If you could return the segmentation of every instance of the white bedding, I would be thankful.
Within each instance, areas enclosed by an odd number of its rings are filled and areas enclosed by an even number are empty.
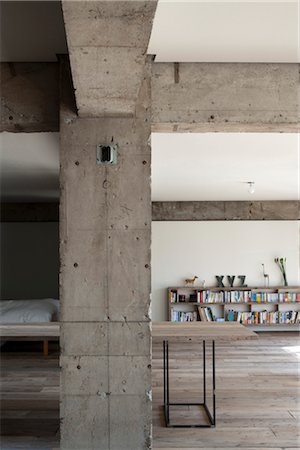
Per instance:
[[[59,313],[59,301],[55,299],[42,299],[38,300],[8,300],[0,301],[0,323],[4,324],[11,323],[22,323],[45,322],[57,321]]]

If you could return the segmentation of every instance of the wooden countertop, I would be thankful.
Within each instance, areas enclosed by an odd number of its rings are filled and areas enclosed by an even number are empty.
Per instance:
[[[231,341],[253,339],[258,339],[258,335],[242,324],[235,322],[222,322],[218,323],[212,322],[202,322],[195,322],[152,322],[152,337],[155,339],[166,340],[180,342],[187,342],[192,341],[194,342],[206,340],[225,341]]]

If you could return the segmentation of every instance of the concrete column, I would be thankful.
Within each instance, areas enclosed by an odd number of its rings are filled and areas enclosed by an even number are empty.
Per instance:
[[[120,118],[79,118],[62,103],[61,108],[61,199],[60,212],[61,234],[61,449],[83,449],[138,450],[151,448],[151,369],[150,270],[151,209],[150,182],[151,150],[149,145],[150,127],[150,79],[148,65],[140,92],[134,117]],[[113,141],[119,147],[117,165],[108,167],[96,165],[96,144],[108,144]]]

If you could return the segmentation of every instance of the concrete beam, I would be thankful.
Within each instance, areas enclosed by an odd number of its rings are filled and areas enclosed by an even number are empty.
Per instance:
[[[17,132],[40,132],[59,131],[59,65],[56,63],[1,63],[0,67],[1,71],[1,120],[0,131]]]
[[[3,222],[59,222],[59,203],[1,203],[1,216],[0,221]]]
[[[91,1],[75,1],[63,0],[62,3],[73,79],[79,116],[83,117],[124,116],[132,116],[135,111],[135,106],[142,80],[147,49],[151,31],[157,0],[151,0]]]
[[[241,220],[300,220],[300,201],[256,201],[252,202],[246,201],[202,201],[198,202],[192,201],[187,201],[183,202],[152,202],[152,221],[208,221]]]
[[[175,65],[171,63],[154,63],[152,67],[152,131],[159,132],[299,132],[299,64],[257,64],[181,63]]]
[[[152,131],[158,132],[299,132],[298,77],[298,64],[184,64],[156,63],[152,67]],[[0,131],[25,132],[59,131],[58,93],[58,63],[1,63],[1,94],[2,110]],[[130,95],[125,94],[112,99],[107,85],[102,81],[95,86],[86,73],[83,89],[88,90],[91,97],[89,105],[94,104],[89,114],[86,108],[87,103],[81,111],[81,115],[124,115],[132,114],[133,108],[124,106]],[[102,42],[96,31],[98,26],[91,18],[92,13],[79,2],[66,2],[66,9],[70,15],[70,32],[75,41],[74,52],[85,52],[84,47],[77,47],[78,40],[83,38],[72,31],[78,21],[82,28],[90,19],[93,37],[82,42],[92,46],[92,42]],[[120,71],[118,55],[112,50],[111,58],[117,64],[112,73],[116,75],[111,77],[107,74],[107,82],[115,84],[119,83],[122,89],[127,89],[130,84],[126,80],[125,73]],[[129,46],[133,44],[133,36],[139,37],[141,32],[141,23],[135,32],[130,20]],[[120,24],[119,40],[125,32],[122,16],[113,17],[115,27]],[[88,51],[77,63],[84,72],[84,58],[93,57]],[[75,14],[77,10],[86,13],[79,22]],[[108,25],[104,16],[98,30]],[[116,44],[116,37],[110,37],[108,43]],[[98,72],[94,66],[90,73],[96,77]],[[110,111],[105,106],[108,101],[114,112]],[[128,103],[134,105],[134,95]],[[117,107],[119,100],[124,107]],[[112,7],[109,2],[105,2],[108,8]],[[89,2],[92,11],[94,2]],[[81,96],[77,88],[77,98]],[[132,73],[127,76],[132,79]],[[144,2],[130,2],[140,4]],[[99,112],[98,107],[104,110]]]
[[[216,201],[196,202],[193,201],[189,202],[152,202],[152,221],[159,221],[186,220],[290,220],[300,220],[300,206],[298,201],[258,201],[254,202],[238,201]],[[59,222],[59,203],[1,203],[1,222]]]

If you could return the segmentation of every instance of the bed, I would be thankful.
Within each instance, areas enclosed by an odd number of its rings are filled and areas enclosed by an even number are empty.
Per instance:
[[[59,301],[55,299],[41,299],[39,300],[8,300],[0,301],[0,333],[1,341],[10,340],[38,340],[43,341],[43,352],[46,357],[48,354],[48,340],[59,339]]]

